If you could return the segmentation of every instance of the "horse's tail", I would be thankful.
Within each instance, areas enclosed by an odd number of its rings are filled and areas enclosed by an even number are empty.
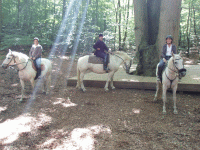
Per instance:
[[[78,64],[77,65],[77,84],[76,88],[80,88],[80,72]]]

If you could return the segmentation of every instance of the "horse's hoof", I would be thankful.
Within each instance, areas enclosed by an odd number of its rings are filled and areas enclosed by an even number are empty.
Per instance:
[[[86,91],[86,89],[80,89],[85,93]]]
[[[24,101],[24,99],[22,98],[18,101],[21,103],[25,102]]]
[[[117,88],[113,87],[112,86],[112,90],[115,90]]]
[[[157,102],[158,99],[156,98],[154,98],[153,102]]]
[[[164,114],[162,115],[166,115],[166,111],[161,112]]]
[[[178,111],[174,111],[174,114],[177,115],[178,113]]]
[[[108,88],[104,88],[106,93],[107,92],[110,90]]]

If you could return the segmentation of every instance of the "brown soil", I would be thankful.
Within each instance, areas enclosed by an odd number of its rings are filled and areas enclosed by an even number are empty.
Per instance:
[[[143,150],[156,149],[162,150],[163,149],[200,149],[200,98],[198,93],[177,93],[177,104],[179,115],[173,115],[172,93],[168,91],[167,115],[162,115],[162,102],[152,103],[154,97],[155,91],[140,90],[132,89],[117,89],[113,91],[106,92],[101,88],[87,88],[86,94],[72,87],[65,87],[65,76],[71,60],[64,60],[61,70],[53,71],[53,85],[57,76],[57,82],[53,87],[50,95],[46,96],[39,90],[36,100],[31,103],[28,98],[22,103],[19,102],[20,92],[21,88],[17,74],[14,70],[6,70],[0,69],[0,131],[5,134],[0,133],[0,149],[10,150],[23,149],[29,150],[32,149],[58,149],[81,150],[97,149],[98,150],[118,150],[139,149]],[[76,63],[74,63],[71,72],[67,77],[76,76]],[[27,82],[26,91],[27,96],[31,94],[31,86]],[[28,113],[23,114],[28,104],[31,104]],[[56,70],[56,63],[54,63],[55,69]]]

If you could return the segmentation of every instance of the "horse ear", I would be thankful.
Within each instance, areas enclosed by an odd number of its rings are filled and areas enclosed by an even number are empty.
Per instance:
[[[9,53],[12,53],[11,49],[9,49]]]

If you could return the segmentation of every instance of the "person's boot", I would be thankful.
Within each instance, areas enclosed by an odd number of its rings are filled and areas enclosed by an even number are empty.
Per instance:
[[[160,67],[158,67],[157,77],[157,81],[161,81],[162,79],[162,68]]]
[[[104,60],[104,69],[106,72],[107,74],[109,70],[108,66],[107,68],[108,62],[107,57],[108,59],[107,55]]]
[[[37,68],[37,72],[34,80],[38,79],[38,78],[41,74],[41,68]]]

